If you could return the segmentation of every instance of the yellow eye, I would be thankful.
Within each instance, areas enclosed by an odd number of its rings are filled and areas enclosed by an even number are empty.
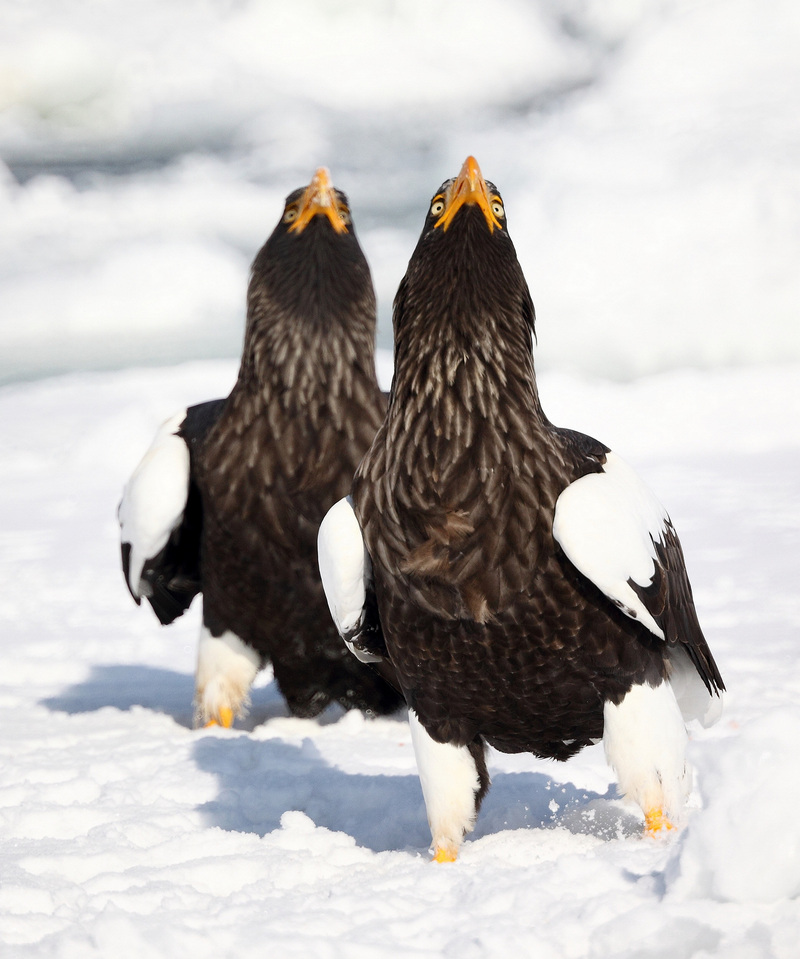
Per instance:
[[[287,208],[284,213],[283,220],[284,223],[291,223],[297,218],[298,214],[298,209],[294,206]]]
[[[434,216],[438,216],[442,214],[445,208],[445,204],[443,199],[439,197],[434,199],[430,208],[430,215]]]
[[[348,209],[344,207],[340,207],[337,211],[340,219],[345,226],[350,225],[351,219]]]
[[[504,209],[502,204],[498,197],[494,197],[491,203],[491,208],[493,213],[499,218],[504,217]]]

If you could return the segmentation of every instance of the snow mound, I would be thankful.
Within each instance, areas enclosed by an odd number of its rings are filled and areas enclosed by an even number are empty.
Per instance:
[[[800,793],[800,764],[786,760],[797,753],[797,744],[800,739],[800,707],[785,706],[748,724],[738,736],[714,742],[704,750],[701,789],[707,808],[694,817],[668,873],[671,888],[679,897],[697,897],[736,902],[772,902],[800,897],[800,821],[797,816],[797,797]]]

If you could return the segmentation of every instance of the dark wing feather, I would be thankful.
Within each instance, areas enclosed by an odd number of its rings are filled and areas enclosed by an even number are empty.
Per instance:
[[[141,603],[141,597],[136,594],[131,586],[130,577],[130,558],[132,546],[130,542],[121,542],[121,558],[125,582],[129,592],[138,607]]]
[[[203,439],[219,419],[228,399],[217,399],[208,401],[189,407],[184,421],[181,426],[179,433],[186,441],[190,449],[190,453],[194,453],[197,442]]]
[[[654,541],[656,556],[654,577],[649,585],[642,587],[629,578],[628,583],[638,596],[663,632],[666,642],[671,646],[682,644],[709,692],[718,692],[725,689],[723,680],[700,627],[680,541],[671,522],[666,522],[661,541]]]
[[[356,626],[341,637],[359,651],[378,658],[369,662],[370,667],[375,671],[398,692],[402,692],[394,667],[391,662],[386,645],[379,613],[376,595],[373,586],[367,585],[365,599],[362,615]]]

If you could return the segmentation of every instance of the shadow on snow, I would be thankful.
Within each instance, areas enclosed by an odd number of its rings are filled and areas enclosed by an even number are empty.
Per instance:
[[[199,736],[191,750],[199,768],[219,778],[219,796],[198,808],[206,825],[262,836],[280,827],[281,816],[288,811],[302,811],[317,825],[352,836],[359,845],[377,851],[427,849],[430,839],[420,785],[416,773],[389,775],[348,773],[329,765],[309,738],[299,746],[276,739],[258,740],[245,734],[271,719],[289,715],[275,683],[253,689],[250,713],[231,735]],[[516,829],[562,829],[607,840],[640,834],[641,822],[615,802],[613,785],[604,796],[556,780],[541,772],[495,772],[471,839]],[[110,707],[128,711],[137,706],[170,716],[183,727],[192,728],[194,681],[192,675],[143,665],[95,665],[88,679],[41,701],[50,710],[78,715]],[[342,711],[331,707],[318,721],[326,725],[340,718]]]
[[[109,707],[127,711],[137,706],[172,717],[178,724],[187,728],[193,728],[193,711],[194,679],[191,675],[161,668],[129,664],[95,665],[87,679],[41,701],[42,705],[55,712],[77,714],[93,712]],[[237,721],[237,728],[251,730],[271,718],[289,716],[285,703],[274,682],[251,690],[251,705],[248,716],[242,721]]]
[[[217,798],[198,807],[206,825],[263,836],[280,827],[281,816],[288,811],[304,812],[316,825],[352,836],[357,844],[374,851],[427,849],[430,839],[420,784],[416,774],[377,775],[348,773],[329,765],[309,738],[297,747],[279,740],[255,740],[248,736],[222,737],[214,735],[198,739],[193,750],[198,767],[217,776],[221,787]],[[605,796],[555,781],[542,772],[497,773],[482,808],[472,840],[511,829],[562,829],[607,840],[641,833],[641,822],[614,802],[614,786]]]

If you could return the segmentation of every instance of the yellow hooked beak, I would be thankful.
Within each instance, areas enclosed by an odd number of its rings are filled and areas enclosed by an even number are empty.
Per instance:
[[[297,217],[289,228],[289,232],[302,232],[314,216],[321,213],[327,217],[336,233],[347,233],[347,227],[341,216],[337,203],[337,198],[328,171],[325,167],[319,167],[305,191],[301,199]]]
[[[493,210],[486,183],[476,160],[473,156],[469,156],[464,163],[458,177],[448,189],[444,197],[445,207],[444,211],[435,224],[435,228],[442,227],[446,231],[459,209],[466,204],[477,204],[483,212],[491,233],[495,227],[502,230],[502,225]]]

